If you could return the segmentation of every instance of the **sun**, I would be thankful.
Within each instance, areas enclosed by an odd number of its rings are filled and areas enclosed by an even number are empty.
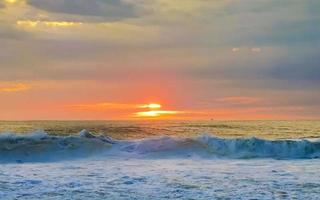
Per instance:
[[[143,109],[145,110],[143,111],[142,111],[134,113],[134,116],[138,118],[156,118],[173,116],[174,115],[179,114],[179,112],[178,111],[164,110],[160,110],[162,107],[162,105],[157,103],[151,103],[147,104],[139,105],[138,108]]]
[[[149,111],[139,112],[135,113],[135,116],[138,117],[150,118],[159,117],[163,117],[173,115],[175,115],[179,113],[178,111],[171,111],[159,110],[155,110],[153,111]]]

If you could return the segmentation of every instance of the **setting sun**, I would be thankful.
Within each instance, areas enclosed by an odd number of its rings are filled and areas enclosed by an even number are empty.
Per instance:
[[[151,118],[166,117],[178,114],[180,112],[176,111],[161,110],[159,109],[163,106],[157,103],[150,103],[148,104],[140,105],[139,108],[142,109],[150,109],[147,111],[142,111],[134,113],[134,116],[140,118]]]
[[[177,111],[167,111],[161,110],[157,110],[155,111],[151,111],[139,112],[135,113],[135,116],[138,117],[147,117],[145,118],[153,117],[151,118],[155,117],[159,117],[163,116],[174,115],[180,113]]]

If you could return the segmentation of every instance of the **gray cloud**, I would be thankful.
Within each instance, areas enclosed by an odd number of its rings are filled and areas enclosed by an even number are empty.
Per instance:
[[[192,79],[205,80],[210,82],[215,81],[223,81],[226,85],[226,87],[237,85],[243,90],[245,88],[255,90],[259,89],[264,90],[308,90],[313,91],[318,89],[320,84],[320,60],[318,54],[320,47],[319,43],[315,43],[312,45],[292,45],[285,47],[268,49],[263,47],[260,53],[249,52],[249,49],[240,48],[240,52],[230,53],[224,53],[225,57],[215,57],[213,52],[211,61],[206,65],[191,66],[185,70],[186,75]]]
[[[304,1],[292,0],[266,0],[258,2],[254,0],[244,0],[233,3],[226,7],[222,7],[218,13],[211,13],[207,10],[196,20],[186,24],[167,25],[163,22],[158,24],[161,35],[158,41],[147,44],[134,44],[137,49],[146,52],[159,49],[169,55],[171,49],[191,51],[185,55],[201,60],[205,60],[206,65],[194,66],[190,63],[178,69],[179,73],[195,80],[225,80],[235,84],[251,88],[274,89],[293,88],[300,88],[313,89],[318,87],[320,74],[320,62],[316,55],[319,51],[320,31],[319,21],[320,15],[317,9],[320,5],[320,1],[308,0]],[[7,39],[21,39],[17,43],[1,41],[2,49],[0,49],[1,79],[73,79],[114,78],[116,73],[112,68],[121,68],[121,72],[129,70],[128,66],[115,65],[111,66],[108,60],[113,55],[120,59],[122,55],[130,54],[134,48],[110,43],[102,38],[90,42],[84,38],[71,39],[67,37],[62,40],[53,36],[48,39],[26,38],[23,33],[9,25],[0,25],[0,38]],[[77,15],[82,18],[100,17],[107,20],[115,20],[139,16],[135,7],[120,0],[53,0],[28,0],[29,4],[35,7],[53,12]],[[239,46],[243,52],[243,48],[250,52],[241,56],[231,52],[231,48]],[[262,52],[258,54],[249,51],[253,47],[262,48]],[[145,19],[138,22],[143,25],[149,25],[150,21]],[[106,60],[94,57],[95,53],[105,56]],[[157,21],[166,16],[155,16]],[[279,47],[283,49],[279,52],[273,49]],[[272,48],[271,52],[266,52],[265,48]],[[194,54],[204,53],[203,57]],[[48,34],[41,31],[38,35]],[[146,58],[140,57],[141,63]],[[230,49],[226,54],[225,49]]]
[[[314,83],[318,85],[320,84],[320,59],[317,53],[312,55],[310,55],[303,57],[299,57],[289,58],[286,60],[280,61],[272,66],[269,72],[270,77],[282,80],[285,80],[293,82],[300,82],[298,81],[309,82]]]
[[[23,39],[27,38],[31,36],[31,34],[25,31],[21,30],[19,30],[12,25],[11,24],[3,23],[0,22],[0,40],[3,39],[10,40],[14,39],[13,40]],[[2,47],[4,47],[4,44],[1,44]]]
[[[15,81],[22,80],[26,81],[39,80],[112,80],[126,80],[130,75],[130,79],[140,79],[140,75],[149,71],[153,71],[155,69],[139,67],[145,62],[156,62],[155,58],[145,59],[143,55],[133,53],[137,51],[135,48],[131,49],[124,49],[120,47],[98,41],[60,40],[42,40],[31,38],[20,40],[16,40],[0,39],[0,42],[3,48],[0,48],[0,80],[4,81]]]
[[[237,1],[229,5],[227,9],[229,19],[233,19],[234,24],[230,24],[232,32],[230,32],[229,42],[238,45],[254,44],[259,45],[288,45],[295,43],[299,43],[320,41],[320,29],[317,25],[320,21],[320,13],[315,8],[320,7],[320,1],[309,0],[303,1],[291,0],[275,1],[277,0],[263,1],[245,0],[243,1]]]
[[[61,13],[78,15],[93,16],[97,16],[102,17],[107,20],[119,20],[119,19],[135,17],[137,16],[137,14],[133,6],[133,5],[124,2],[120,0],[89,0],[91,1],[85,0],[56,0],[52,1],[48,0],[42,1],[44,0],[28,0],[28,3],[33,6],[47,11]]]
[[[254,36],[253,39],[257,45],[284,45],[288,46],[292,44],[298,43],[309,43],[320,42],[320,27],[315,25],[320,22],[320,18],[318,19],[306,19],[298,21],[292,22],[277,23],[272,26],[272,30],[263,32],[263,33]]]

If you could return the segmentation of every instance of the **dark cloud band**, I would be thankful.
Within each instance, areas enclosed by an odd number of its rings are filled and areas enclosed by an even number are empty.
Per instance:
[[[107,20],[119,20],[119,19],[135,17],[137,15],[133,6],[133,5],[124,2],[120,0],[89,0],[91,1],[85,0],[56,0],[52,1],[46,0],[45,1],[41,0],[29,0],[28,3],[33,6],[38,8],[52,12],[70,14],[76,15],[93,16],[103,17]]]

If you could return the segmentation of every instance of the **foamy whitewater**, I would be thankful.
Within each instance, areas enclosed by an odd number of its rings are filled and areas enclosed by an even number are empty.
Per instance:
[[[228,138],[206,134],[183,137],[166,136],[150,137],[139,139],[115,139],[104,134],[93,134],[85,129],[76,134],[64,135],[54,135],[41,131],[25,134],[4,133],[0,134],[0,199],[320,199],[320,140],[315,137],[308,139],[299,138],[293,139],[260,139],[256,137],[248,137]]]
[[[81,159],[89,157],[106,157],[149,158],[191,158],[196,157],[206,159],[230,158],[239,159],[267,158],[282,159],[305,159],[320,158],[320,140],[266,140],[255,138],[226,139],[207,135],[191,138],[181,138],[165,137],[137,140],[117,140],[101,135],[97,136],[90,133],[86,130],[82,130],[78,135],[68,136],[51,136],[43,132],[26,135],[4,134],[0,135],[0,163],[9,163],[16,162],[20,163],[31,162],[48,162],[75,159]]]

